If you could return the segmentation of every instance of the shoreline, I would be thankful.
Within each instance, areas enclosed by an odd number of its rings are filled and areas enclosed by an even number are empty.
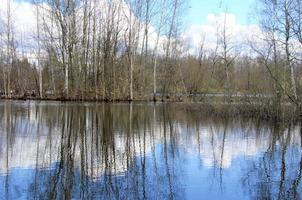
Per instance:
[[[50,101],[73,102],[174,102],[181,103],[179,102],[190,103],[208,103],[218,102],[226,103],[227,94],[218,93],[214,94],[197,95],[186,94],[182,95],[169,95],[171,94],[163,95],[157,95],[154,99],[154,96],[143,96],[135,98],[131,100],[125,98],[107,99],[91,97],[80,98],[78,97],[69,97],[67,98],[63,96],[58,96],[44,97],[42,98],[38,97],[17,95],[9,97],[0,96],[0,100],[23,100]],[[273,97],[265,94],[251,95],[252,94],[242,95],[234,94],[230,96],[230,103],[237,103],[242,102],[247,104],[251,104],[261,102],[264,100],[272,100]]]
[[[153,103],[155,104],[160,103],[164,104],[168,106],[177,106],[177,108],[183,109],[190,112],[207,116],[211,116],[217,118],[250,118],[257,119],[274,122],[275,123],[285,121],[293,121],[297,122],[302,120],[302,114],[301,110],[295,108],[295,106],[286,101],[279,106],[275,106],[270,102],[264,102],[260,100],[256,102],[252,102],[246,101],[247,102],[239,101],[226,102],[222,101],[176,101],[175,99],[161,100],[154,101],[153,99],[135,99],[131,101],[127,100],[120,100],[108,101],[100,99],[98,100],[87,98],[83,99],[69,98],[68,99],[64,98],[17,98],[18,97],[5,98],[1,97],[0,100],[3,101],[7,100],[10,101],[39,101],[46,102],[77,103],[128,103],[126,104],[135,103]]]

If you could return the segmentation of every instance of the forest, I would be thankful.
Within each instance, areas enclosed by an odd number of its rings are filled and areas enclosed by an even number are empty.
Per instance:
[[[274,104],[288,103],[301,108],[302,75],[302,0],[257,0],[253,14],[261,29],[261,34],[251,38],[246,38],[245,44],[234,43],[228,30],[226,17],[222,23],[217,24],[216,45],[212,48],[207,48],[205,42],[197,43],[198,51],[191,52],[182,33],[186,25],[184,18],[188,5],[187,0],[33,0],[36,29],[32,31],[32,45],[25,45],[20,33],[15,31],[16,23],[11,0],[7,0],[5,9],[0,9],[0,87],[2,98],[81,100],[114,101],[150,100],[175,101],[204,100],[208,97],[214,97],[230,102],[242,99],[246,102],[262,101],[266,100]]]

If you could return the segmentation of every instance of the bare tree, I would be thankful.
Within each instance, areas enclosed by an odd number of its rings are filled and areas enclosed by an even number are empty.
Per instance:
[[[12,62],[13,56],[13,39],[12,24],[11,5],[11,1],[9,0],[7,0],[7,4],[6,21],[6,69],[4,73],[4,82],[5,92],[5,96],[10,98],[11,96],[11,79],[10,81],[11,72],[13,61]]]
[[[133,100],[133,74],[135,58],[137,46],[138,38],[138,28],[139,30],[138,23],[139,23],[135,17],[137,15],[141,14],[140,0],[131,0],[127,1],[128,8],[128,12],[124,14],[127,19],[127,23],[126,42],[127,52],[129,63],[129,96],[128,100],[131,101]]]
[[[293,39],[293,32],[294,24],[292,20],[292,15],[294,8],[294,4],[293,0],[260,0],[259,2],[261,6],[260,13],[260,22],[261,26],[264,31],[265,38],[261,39],[269,45],[268,52],[265,54],[262,53],[264,59],[267,67],[274,82],[275,93],[278,99],[279,99],[285,94],[294,104],[298,105],[298,99],[294,68],[293,62],[294,56]],[[291,86],[288,93],[287,85]],[[256,52],[260,52],[259,48]],[[272,55],[267,55],[270,53]]]
[[[292,57],[293,53],[290,48],[291,44],[292,34],[292,24],[290,18],[291,20],[291,14],[293,7],[293,1],[291,0],[284,0],[280,2],[280,7],[281,15],[279,20],[281,25],[279,32],[281,33],[283,37],[282,36],[281,42],[284,43],[285,48],[286,64],[286,65],[290,72],[291,89],[293,97],[297,102],[297,91],[295,78],[293,65],[292,61]]]
[[[74,60],[75,46],[77,41],[76,20],[76,1],[73,0],[55,1],[50,0],[47,2],[50,8],[49,13],[50,16],[53,16],[53,19],[56,26],[55,28],[57,32],[58,36],[58,41],[59,46],[58,50],[60,54],[60,58],[64,72],[65,76],[65,85],[64,87],[65,97],[69,97],[70,82],[69,81],[74,65],[75,65]],[[53,38],[54,36],[49,35],[50,38]]]
[[[159,17],[160,17],[159,23],[156,30],[157,33],[156,38],[155,45],[153,51],[153,98],[154,102],[156,100],[157,86],[157,77],[156,75],[157,71],[158,53],[158,47],[160,38],[164,24],[164,19],[165,15],[164,14],[166,6],[166,0],[161,0],[158,6],[158,10],[157,13],[159,13]]]
[[[235,59],[234,50],[235,46],[232,43],[231,36],[227,22],[227,9],[224,13],[222,25],[218,23],[218,26],[222,28],[220,30],[218,27],[218,50],[219,48],[218,56],[222,62],[222,63],[224,70],[224,88],[228,98],[226,100],[229,102],[231,99],[231,86],[230,77],[231,71],[230,71]]]
[[[171,68],[169,66],[169,60],[172,52],[171,50],[172,44],[176,38],[175,35],[176,37],[177,28],[178,30],[177,22],[179,15],[180,9],[180,5],[181,5],[179,0],[170,0],[172,1],[168,2],[171,6],[171,15],[167,17],[167,21],[168,21],[166,25],[167,27],[167,37],[165,47],[165,53],[163,69],[164,71],[164,79],[163,83],[162,100],[167,91],[167,87],[169,86],[171,81],[172,75],[167,69],[167,68]]]
[[[41,2],[34,2],[36,7],[36,26],[37,30],[36,34],[37,46],[37,52],[36,56],[37,62],[37,70],[39,74],[39,93],[41,100],[43,97],[43,79],[42,75],[43,69],[41,63],[41,55],[40,38],[40,7],[39,3]]]

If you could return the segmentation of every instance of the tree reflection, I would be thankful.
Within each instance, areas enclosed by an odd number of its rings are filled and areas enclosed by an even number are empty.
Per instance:
[[[258,159],[251,163],[246,175],[243,179],[243,184],[248,190],[251,197],[258,199],[301,199],[301,187],[300,183],[301,177],[302,158],[301,149],[301,140],[297,136],[302,134],[296,134],[299,128],[301,133],[301,126],[296,126],[292,123],[284,124],[274,123],[271,127],[271,141],[267,149]]]
[[[288,123],[269,124],[249,119],[222,119],[194,113],[181,109],[169,104],[141,104],[137,103],[123,104],[96,104],[25,102],[7,102],[0,104],[0,110],[3,114],[0,118],[0,183],[4,185],[0,193],[6,199],[22,198],[27,199],[185,199],[191,183],[187,177],[198,178],[199,182],[195,186],[196,192],[202,189],[210,193],[212,189],[216,193],[220,192],[223,196],[230,187],[238,188],[232,185],[229,175],[233,168],[237,167],[236,175],[240,178],[242,189],[253,199],[301,199],[302,155],[301,151],[302,131],[300,124]],[[239,172],[236,161],[239,157],[244,164]],[[194,168],[195,156],[199,166],[198,170]],[[207,176],[201,176],[202,172]],[[25,181],[20,183],[18,179]]]

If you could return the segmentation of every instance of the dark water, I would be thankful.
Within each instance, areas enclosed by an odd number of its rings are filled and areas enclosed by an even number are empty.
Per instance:
[[[37,102],[23,102],[1,101],[0,109],[0,199],[143,199],[228,199],[232,200],[255,199],[301,199],[301,171],[302,167],[301,130],[300,125],[291,123],[282,124],[266,123],[249,119],[216,119],[207,117],[202,113],[188,111],[178,104],[113,104]]]

